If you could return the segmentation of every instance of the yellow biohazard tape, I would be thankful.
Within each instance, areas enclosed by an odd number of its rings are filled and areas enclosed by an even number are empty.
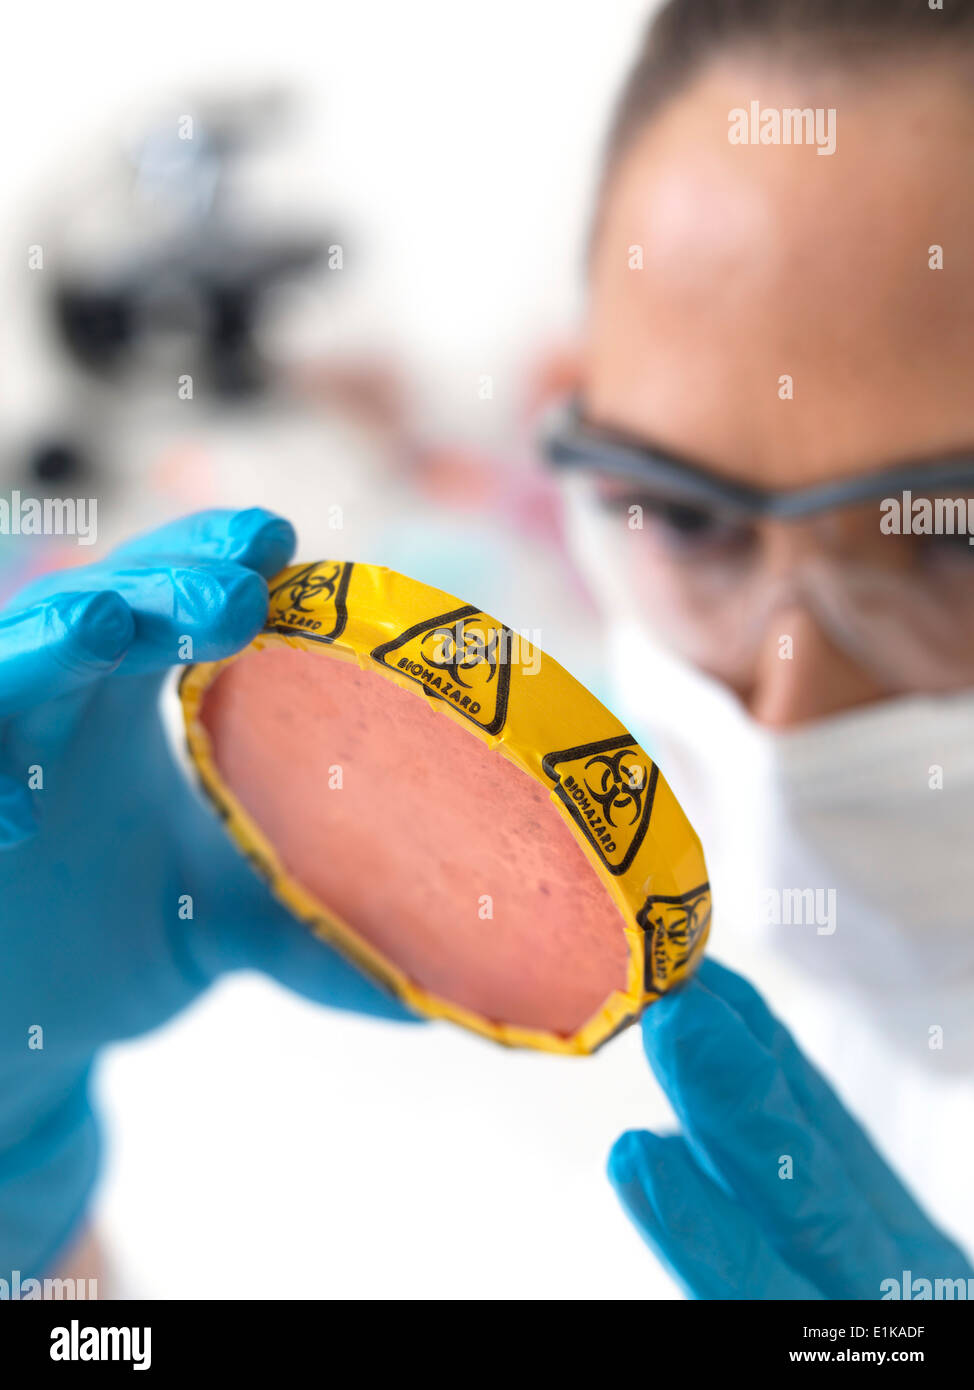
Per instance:
[[[289,567],[271,581],[268,620],[252,647],[284,645],[330,660],[351,661],[438,705],[442,712],[543,786],[620,912],[629,955],[627,989],[614,992],[578,1031],[567,1036],[490,1021],[421,988],[288,873],[274,847],[223,782],[213,760],[209,737],[199,716],[204,692],[228,661],[198,664],[185,671],[180,690],[189,750],[204,787],[223,818],[230,835],[278,897],[300,919],[423,1016],[445,1018],[501,1043],[567,1054],[589,1054],[639,1016],[645,1007],[694,970],[702,955],[710,927],[711,897],[700,842],[658,768],[619,721],[558,663],[480,609],[381,566],[325,561]]]

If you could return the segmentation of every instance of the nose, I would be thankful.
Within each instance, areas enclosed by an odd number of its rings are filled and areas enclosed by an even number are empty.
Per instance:
[[[770,620],[759,651],[753,681],[744,698],[750,713],[756,721],[770,728],[790,728],[880,700],[886,695],[881,686],[833,642],[812,614],[806,608],[796,605],[777,612]]]

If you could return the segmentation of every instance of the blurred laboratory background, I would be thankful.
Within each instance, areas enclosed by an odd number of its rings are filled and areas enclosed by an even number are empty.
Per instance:
[[[532,443],[542,413],[570,389],[588,207],[610,102],[650,6],[646,0],[496,0],[484,7],[443,0],[316,0],[253,8],[218,0],[141,7],[95,0],[46,20],[23,6],[5,19],[0,357],[0,492],[98,498],[98,546],[80,548],[71,537],[0,537],[0,598],[41,569],[86,563],[128,534],[201,507],[264,504],[296,522],[302,557],[380,561],[456,593],[530,633],[588,683],[600,686],[599,638],[591,606],[567,562],[555,500]],[[666,1122],[633,1032],[590,1062],[507,1053],[443,1025],[413,1032],[327,1014],[255,977],[228,980],[169,1028],[109,1055],[98,1076],[110,1147],[97,1215],[119,1294],[166,1297],[673,1297],[676,1291],[624,1219],[602,1174],[608,1146],[623,1128]]]
[[[407,9],[378,0],[361,6],[287,4],[258,25],[219,2],[141,16],[105,3],[59,23],[40,61],[37,37],[25,22],[2,99],[6,109],[0,475],[8,492],[98,497],[100,550],[135,530],[201,506],[263,503],[299,523],[302,554],[387,562],[498,610],[512,626],[550,627],[549,645],[584,666],[589,612],[579,589],[570,625],[559,621],[571,575],[565,566],[554,498],[531,448],[540,415],[569,386],[587,211],[607,109],[646,4],[620,3],[608,19],[591,4],[500,4],[486,13],[429,0]],[[45,546],[3,538],[0,597],[21,584],[25,571],[92,559],[70,539]]]

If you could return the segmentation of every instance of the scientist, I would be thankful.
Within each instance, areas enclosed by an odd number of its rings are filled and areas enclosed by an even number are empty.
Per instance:
[[[548,430],[548,453],[563,478],[574,545],[610,626],[616,709],[657,757],[705,844],[714,892],[714,949],[786,1002],[804,1042],[958,1240],[974,1244],[974,1211],[964,1175],[974,1112],[974,551],[950,501],[974,497],[974,270],[969,153],[974,132],[974,4],[897,0],[670,0],[652,23],[616,110],[590,239],[589,305],[576,404]],[[631,1216],[689,1290],[704,1297],[878,1297],[918,1259],[928,1280],[967,1276],[971,1267],[925,1221],[820,1078],[748,985],[709,963],[692,986],[645,1015],[646,1050],[684,1128],[676,1139],[629,1133],[616,1145],[609,1169]],[[779,113],[746,145],[734,136],[742,110]],[[835,118],[829,149],[815,141],[823,112]],[[828,931],[814,907],[832,903]],[[890,526],[893,512],[921,524]]]

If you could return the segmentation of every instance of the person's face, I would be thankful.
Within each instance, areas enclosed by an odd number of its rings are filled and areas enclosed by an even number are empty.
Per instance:
[[[595,246],[582,394],[587,418],[736,480],[771,488],[795,488],[875,470],[894,463],[974,451],[974,260],[971,253],[974,193],[970,154],[974,106],[949,62],[905,56],[897,66],[814,72],[742,57],[714,63],[651,121],[626,154],[608,186]],[[792,601],[769,614],[752,671],[734,683],[755,717],[769,725],[787,726],[881,698],[886,692],[866,667],[832,640],[812,609]],[[756,101],[764,108],[836,107],[836,153],[820,156],[814,146],[730,144],[728,113]],[[822,519],[815,523],[760,523],[761,573],[772,575],[821,543]],[[879,505],[837,516],[831,523],[841,549],[865,555],[878,536]],[[943,246],[943,270],[930,269],[930,247]],[[791,637],[791,659],[781,659],[781,635]]]

